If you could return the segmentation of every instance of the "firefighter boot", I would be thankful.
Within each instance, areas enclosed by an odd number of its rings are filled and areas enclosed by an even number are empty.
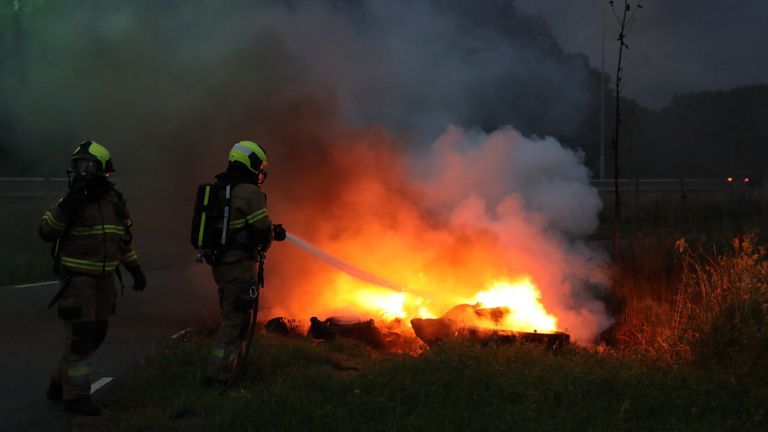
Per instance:
[[[101,416],[101,409],[97,406],[92,403],[90,396],[84,396],[76,399],[68,400],[64,402],[64,411],[83,416]]]
[[[46,394],[47,399],[53,401],[58,401],[56,402],[62,401],[63,397],[63,387],[61,383],[51,378]]]

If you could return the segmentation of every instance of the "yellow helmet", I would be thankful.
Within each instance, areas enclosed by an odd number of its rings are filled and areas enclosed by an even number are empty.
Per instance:
[[[234,163],[238,162],[242,164],[252,172],[265,178],[267,173],[267,158],[265,150],[257,144],[251,141],[240,141],[233,146],[229,153],[229,162]]]
[[[76,147],[73,153],[71,162],[73,171],[81,171],[87,168],[85,162],[90,161],[93,165],[94,174],[107,175],[115,170],[114,169],[110,152],[103,146],[92,140],[86,140]]]

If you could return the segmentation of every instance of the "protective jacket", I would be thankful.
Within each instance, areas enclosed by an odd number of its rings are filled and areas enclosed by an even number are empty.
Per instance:
[[[84,205],[71,215],[63,211],[58,204],[61,199],[54,203],[43,216],[39,225],[39,235],[46,241],[59,240],[56,253],[62,269],[68,273],[98,276],[110,276],[121,262],[128,270],[140,267],[138,257],[131,244],[132,237],[130,231],[132,223],[121,194],[112,188],[111,184],[107,191],[94,197],[88,196]]]
[[[262,244],[269,243],[272,239],[272,224],[266,206],[266,196],[256,184],[243,181],[242,174],[227,172],[216,177],[232,184],[230,207],[229,240],[223,254],[218,262],[223,264],[232,263],[246,259],[254,260],[256,248]]]

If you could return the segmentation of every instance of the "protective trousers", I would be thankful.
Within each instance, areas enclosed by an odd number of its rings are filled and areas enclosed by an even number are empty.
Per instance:
[[[114,311],[116,292],[113,275],[102,277],[86,275],[72,275],[67,283],[63,279],[61,284],[69,283],[58,305],[58,314],[63,324],[65,332],[65,342],[62,356],[52,378],[63,385],[63,400],[70,400],[90,395],[91,377],[91,357],[103,342],[107,333],[109,315]]]
[[[218,287],[221,315],[221,323],[212,346],[206,375],[213,379],[221,381],[229,381],[239,360],[238,356],[247,331],[249,313],[253,300],[249,294],[251,287],[255,287],[254,273],[255,261],[251,259],[245,259],[232,263],[213,265],[213,274]]]

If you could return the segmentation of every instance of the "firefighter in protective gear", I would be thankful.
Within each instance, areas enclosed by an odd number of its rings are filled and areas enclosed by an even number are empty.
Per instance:
[[[91,375],[91,357],[106,338],[109,314],[114,310],[116,295],[114,272],[120,263],[132,274],[135,290],[142,291],[147,284],[131,242],[131,220],[121,193],[116,190],[107,177],[114,171],[109,151],[94,141],[85,141],[75,149],[71,162],[69,191],[46,211],[39,224],[39,234],[44,240],[54,242],[55,268],[60,275],[60,289],[52,304],[58,300],[58,317],[62,320],[65,330],[64,352],[53,374],[47,393],[48,399],[64,401],[65,410],[82,415],[100,415],[100,408],[93,404],[90,397]]]
[[[212,265],[212,271],[218,290],[221,313],[221,323],[212,345],[205,379],[202,384],[207,387],[213,384],[225,384],[231,380],[239,359],[240,345],[244,340],[248,326],[249,310],[256,300],[258,286],[255,276],[255,268],[260,258],[257,249],[267,250],[272,240],[285,240],[285,231],[278,225],[273,226],[268,215],[265,195],[260,188],[266,178],[267,156],[263,148],[251,141],[241,141],[233,146],[229,154],[229,163],[226,171],[216,176],[219,181],[228,183],[231,187],[229,237],[224,249]]]

